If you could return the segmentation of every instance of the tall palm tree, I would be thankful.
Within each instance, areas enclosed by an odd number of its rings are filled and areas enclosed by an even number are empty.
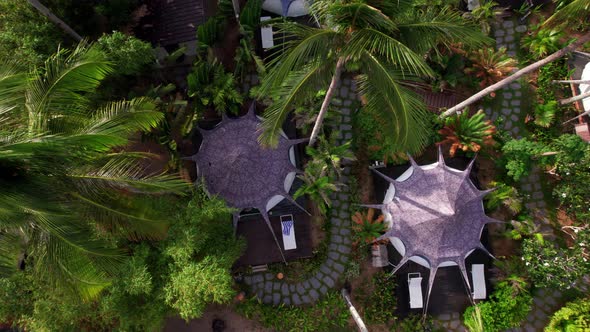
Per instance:
[[[110,276],[116,272],[122,252],[114,243],[123,237],[131,239],[164,237],[166,230],[165,218],[156,210],[149,199],[155,193],[182,192],[186,185],[172,175],[146,175],[138,161],[150,155],[124,151],[130,135],[156,127],[163,117],[147,99],[107,103],[94,110],[89,99],[112,68],[99,50],[83,43],[72,51],[61,51],[47,60],[42,68],[26,73],[14,65],[0,62],[0,272],[5,274],[14,272],[19,258],[30,268],[54,284],[72,289],[85,297],[96,295],[108,282]]]
[[[411,0],[389,1],[377,0],[323,0],[314,2],[310,9],[322,26],[315,28],[291,22],[278,23],[279,33],[285,34],[284,42],[276,46],[278,54],[269,64],[269,74],[264,78],[257,97],[274,96],[274,102],[266,111],[261,142],[271,145],[276,144],[283,121],[297,102],[309,99],[322,87],[329,86],[310,138],[310,145],[314,144],[330,102],[343,72],[348,70],[357,74],[355,78],[366,109],[377,110],[382,114],[386,130],[393,135],[400,148],[409,151],[419,150],[426,142],[425,106],[418,96],[409,89],[415,81],[423,77],[432,77],[432,71],[424,61],[424,57],[427,52],[439,45],[448,46],[456,42],[474,45],[480,45],[489,40],[478,28],[464,20],[459,13],[449,7],[437,8],[430,6],[419,7]]]

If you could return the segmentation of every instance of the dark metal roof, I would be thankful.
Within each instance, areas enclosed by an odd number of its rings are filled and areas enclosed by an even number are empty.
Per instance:
[[[426,305],[423,309],[426,311],[436,272],[441,263],[450,261],[458,265],[467,285],[469,285],[464,258],[473,250],[478,249],[488,252],[480,241],[481,234],[485,224],[498,221],[485,215],[482,199],[490,191],[479,191],[469,178],[474,159],[464,171],[457,170],[446,165],[440,149],[438,163],[432,168],[420,167],[411,157],[412,171],[410,177],[402,181],[394,180],[376,171],[380,175],[390,182],[395,187],[395,195],[392,201],[376,206],[392,216],[392,228],[379,239],[399,238],[405,246],[405,255],[397,266],[396,271],[413,256],[418,256],[427,260],[430,266],[430,271]]]
[[[174,45],[185,42],[196,40],[196,28],[206,20],[206,18],[203,0],[161,0],[158,5],[155,14],[157,18],[154,28],[153,37],[155,43],[163,46]]]

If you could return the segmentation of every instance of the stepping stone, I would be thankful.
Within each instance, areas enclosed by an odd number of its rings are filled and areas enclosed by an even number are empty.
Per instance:
[[[514,23],[515,22],[507,20],[509,21],[506,21],[502,22],[502,26],[509,31],[508,29],[514,27]]]
[[[510,88],[515,90],[519,90],[521,87],[520,83],[516,82],[510,84]]]
[[[515,28],[515,30],[516,32],[523,33],[527,31],[527,27],[524,25],[520,25]]]
[[[502,114],[507,115],[507,116],[511,114],[511,110],[508,108],[503,108],[501,111]]]
[[[514,115],[510,115],[512,116],[510,117],[512,121],[516,121],[515,122],[519,120],[518,116],[513,114]]]
[[[506,42],[513,42],[514,40],[514,39],[513,35],[510,34],[506,36],[505,39]]]
[[[510,92],[504,92],[503,95],[504,98],[507,99],[511,99],[512,97],[512,93]]]
[[[501,37],[505,35],[505,31],[501,29],[499,29],[495,31],[495,36],[497,37]]]
[[[512,50],[509,50],[505,53],[510,57],[515,57],[516,55],[516,51]]]
[[[511,103],[511,105],[516,106],[520,106],[521,103],[520,100],[512,100]]]
[[[512,123],[511,121],[507,121],[504,125],[504,129],[506,130],[510,130],[511,127],[512,129]]]
[[[279,293],[275,293],[274,292],[272,301],[273,305],[279,305],[281,302],[281,295]]]

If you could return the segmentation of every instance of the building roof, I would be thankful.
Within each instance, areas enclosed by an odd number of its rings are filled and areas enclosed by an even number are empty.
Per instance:
[[[290,140],[280,135],[277,148],[263,148],[258,141],[260,120],[256,116],[254,109],[254,102],[246,115],[235,120],[224,116],[222,121],[213,130],[200,130],[203,140],[197,154],[189,158],[196,162],[198,176],[204,178],[205,186],[210,194],[218,195],[226,201],[229,206],[238,209],[234,215],[234,227],[236,227],[239,216],[239,212],[243,209],[254,208],[258,209],[266,221],[268,228],[272,231],[268,215],[267,204],[271,199],[277,195],[284,197],[303,210],[289,194],[285,185],[287,174],[298,171],[289,158],[289,151],[292,146],[306,140]],[[273,231],[277,245],[278,241]]]
[[[157,20],[154,26],[153,38],[155,43],[164,46],[173,45],[196,40],[196,30],[197,26],[205,22],[206,18],[203,0],[162,0],[158,5]]]
[[[383,213],[391,223],[391,228],[377,240],[388,239],[394,244],[395,239],[399,239],[404,247],[403,257],[395,269],[394,273],[412,257],[419,257],[427,262],[430,273],[427,291],[426,311],[437,269],[442,266],[457,265],[467,285],[469,285],[465,263],[466,258],[474,249],[480,249],[489,254],[487,250],[479,240],[485,224],[498,221],[485,215],[482,199],[490,191],[479,191],[469,177],[474,161],[473,159],[465,171],[461,171],[447,166],[439,148],[439,158],[437,163],[420,167],[410,156],[412,167],[395,181],[376,171],[390,183],[394,195],[387,195],[383,204],[370,206],[381,208]]]

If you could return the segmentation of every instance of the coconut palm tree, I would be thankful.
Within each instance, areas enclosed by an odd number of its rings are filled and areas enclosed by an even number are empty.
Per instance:
[[[90,98],[101,82],[111,71],[111,67],[99,49],[82,44],[72,51],[62,50],[47,60],[43,67],[27,73],[16,66],[0,62],[0,197],[0,272],[10,273],[17,269],[18,260],[53,284],[74,290],[84,297],[96,295],[109,282],[109,277],[116,272],[122,252],[115,244],[118,239],[160,238],[166,234],[165,217],[156,210],[150,197],[155,194],[184,191],[186,184],[171,175],[146,175],[139,162],[150,155],[125,151],[124,147],[130,142],[129,137],[139,131],[151,130],[162,120],[163,114],[155,110],[152,103],[145,99],[107,103],[96,109],[92,108]]]
[[[263,78],[257,97],[274,96],[274,103],[266,110],[261,139],[263,143],[273,145],[277,142],[282,124],[297,102],[308,100],[322,87],[328,87],[327,91],[310,138],[310,145],[314,145],[331,100],[344,72],[349,71],[356,74],[355,78],[365,109],[376,110],[382,113],[386,132],[394,136],[399,149],[417,151],[426,143],[425,106],[418,96],[409,89],[415,81],[423,77],[432,77],[432,71],[424,60],[427,52],[440,45],[449,46],[454,42],[476,45],[481,45],[488,40],[474,24],[466,22],[461,15],[449,7],[437,8],[416,5],[413,0],[388,1],[372,0],[324,0],[314,2],[310,9],[321,25],[318,29],[291,22],[277,23],[278,32],[285,35],[284,42],[276,46],[277,55],[269,63],[269,73]]]

